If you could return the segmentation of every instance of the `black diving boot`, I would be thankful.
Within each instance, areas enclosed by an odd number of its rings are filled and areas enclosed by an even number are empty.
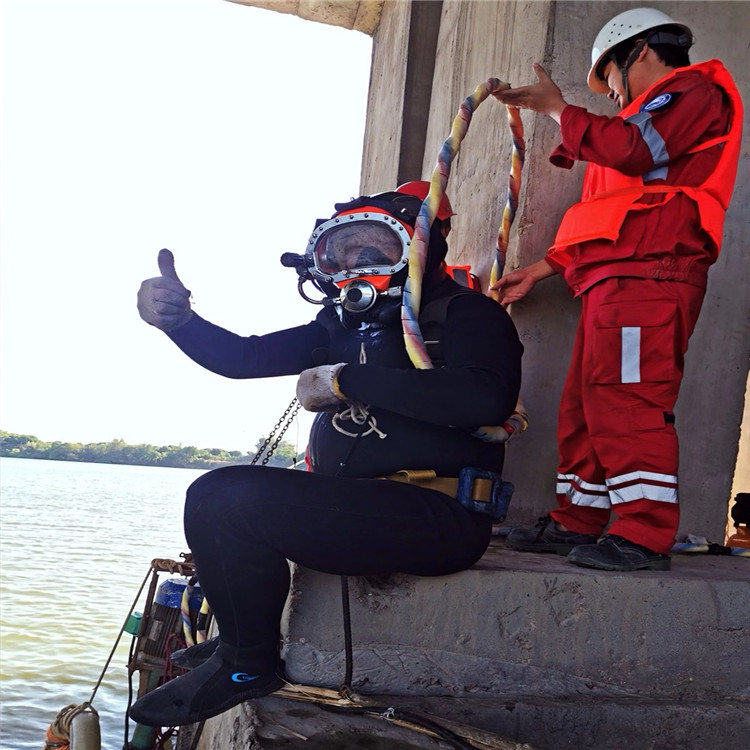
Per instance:
[[[517,551],[546,552],[567,555],[572,549],[578,545],[596,544],[598,534],[584,534],[577,532],[560,530],[551,516],[547,515],[539,518],[533,529],[512,529],[506,539],[506,543],[509,548]]]
[[[670,555],[662,554],[617,535],[604,535],[597,544],[588,544],[577,546],[567,555],[567,561],[577,565],[611,571],[659,570],[669,570],[671,566]]]
[[[170,726],[181,726],[202,721],[217,715],[247,700],[262,697],[274,692],[284,685],[279,666],[261,671],[250,668],[244,669],[231,660],[222,659],[221,646],[208,659],[188,673],[174,679],[146,694],[134,703],[129,712],[130,717],[140,724],[157,727]]]
[[[174,666],[188,671],[199,666],[214,654],[219,644],[219,636],[215,637],[193,646],[175,651],[170,656],[170,663]]]

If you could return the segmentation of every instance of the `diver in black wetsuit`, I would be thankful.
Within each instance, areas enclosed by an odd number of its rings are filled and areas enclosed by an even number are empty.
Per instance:
[[[311,432],[309,450],[312,472],[239,465],[210,471],[189,486],[185,508],[185,531],[205,593],[212,606],[220,631],[220,643],[198,646],[209,657],[196,668],[136,701],[130,715],[140,723],[156,726],[186,725],[213,716],[247,699],[279,689],[279,623],[289,586],[288,560],[327,573],[353,575],[404,573],[432,576],[463,571],[481,558],[490,540],[491,516],[470,511],[452,495],[422,485],[381,479],[402,470],[432,469],[439,477],[457,477],[467,466],[492,472],[499,483],[504,445],[482,441],[471,433],[481,425],[502,425],[516,405],[520,385],[522,348],[510,318],[499,304],[454,282],[444,270],[446,217],[436,220],[431,230],[420,317],[426,340],[432,338],[433,370],[416,370],[406,354],[400,320],[401,291],[407,271],[408,247],[421,200],[396,191],[336,205],[335,217],[316,226],[307,253],[294,261],[302,278],[311,278],[328,297],[318,317],[306,325],[261,336],[240,337],[206,321],[190,310],[189,293],[176,276],[171,252],[160,252],[161,277],[145,281],[139,293],[139,310],[143,319],[161,329],[195,362],[226,377],[247,378],[300,374],[297,393],[304,406],[318,412]]]

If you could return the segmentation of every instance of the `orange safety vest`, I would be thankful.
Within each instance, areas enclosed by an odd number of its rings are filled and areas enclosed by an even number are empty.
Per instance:
[[[568,248],[573,245],[595,239],[616,240],[629,210],[648,210],[666,203],[678,192],[684,193],[697,204],[702,227],[715,243],[717,255],[721,245],[724,219],[734,185],[741,144],[743,107],[738,90],[731,76],[721,62],[716,59],[677,69],[661,79],[616,115],[624,119],[636,113],[649,98],[654,88],[662,85],[676,74],[689,70],[698,70],[726,92],[732,107],[731,125],[726,135],[710,139],[696,146],[686,153],[695,153],[719,144],[725,144],[715,169],[700,186],[665,185],[644,185],[643,178],[624,174],[615,169],[589,163],[584,179],[581,202],[575,204],[565,213],[549,253],[563,266],[568,266],[573,257]],[[640,198],[647,193],[664,194],[664,200],[649,204],[639,203]]]

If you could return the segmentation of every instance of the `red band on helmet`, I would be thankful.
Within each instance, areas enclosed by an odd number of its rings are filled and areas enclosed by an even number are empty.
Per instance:
[[[386,291],[389,287],[391,282],[392,276],[390,275],[376,276],[369,275],[365,276],[358,276],[334,283],[341,289],[342,289],[348,284],[356,280],[358,281],[363,280],[371,283],[376,290],[380,292]]]
[[[427,181],[412,181],[400,185],[396,190],[396,192],[417,197],[424,200],[428,194],[431,184]],[[454,213],[448,197],[445,193],[441,200],[436,217],[441,220],[449,219]]]

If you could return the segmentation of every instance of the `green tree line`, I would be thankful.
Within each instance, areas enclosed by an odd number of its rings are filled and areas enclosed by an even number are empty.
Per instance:
[[[45,442],[32,435],[16,434],[0,430],[0,456],[86,462],[176,467],[181,468],[208,469],[231,464],[249,464],[256,452],[230,451],[218,448],[203,449],[192,446],[135,444],[129,444],[119,438],[108,442],[86,444],[55,441]],[[294,445],[282,440],[267,465],[279,467],[290,467],[303,459],[303,453],[296,457]],[[260,447],[262,440],[257,440],[256,449]]]

